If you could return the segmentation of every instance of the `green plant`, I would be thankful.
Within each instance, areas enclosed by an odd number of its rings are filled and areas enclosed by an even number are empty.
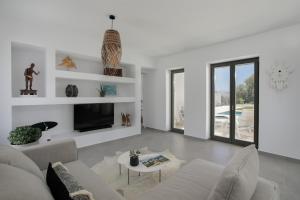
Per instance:
[[[100,89],[98,89],[98,91],[100,95],[100,97],[104,97],[105,95],[105,91],[102,84],[100,85]]]
[[[19,145],[31,143],[36,141],[42,136],[42,132],[41,131],[39,128],[33,128],[29,126],[24,126],[20,127],[17,127],[15,130],[11,131],[9,136],[8,139],[12,145]]]

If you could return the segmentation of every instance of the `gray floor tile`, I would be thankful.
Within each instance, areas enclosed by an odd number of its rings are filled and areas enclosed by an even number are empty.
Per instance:
[[[142,135],[127,138],[83,148],[79,149],[79,159],[91,167],[99,161],[103,160],[104,156],[113,156],[116,151],[123,151],[145,147],[147,146],[151,151],[162,151],[168,149],[179,158],[188,161],[188,162],[194,159],[199,158],[205,159],[216,163],[224,165],[228,162],[235,152],[242,147],[215,141],[208,141],[185,136],[180,134],[168,132],[159,131],[151,129],[143,129]],[[278,183],[281,191],[281,200],[300,200],[300,162],[276,156],[260,153],[259,157],[260,159],[260,175]]]

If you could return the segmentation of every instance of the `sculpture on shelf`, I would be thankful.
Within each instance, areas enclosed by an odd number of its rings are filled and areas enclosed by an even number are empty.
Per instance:
[[[122,119],[122,126],[129,126],[127,127],[131,126],[130,118],[130,114],[126,113],[125,115],[125,113],[121,113]]]
[[[48,130],[55,127],[55,125],[56,127],[58,123],[53,121],[44,121],[46,122],[41,122],[31,125],[32,128],[39,128],[42,132],[43,135],[44,133],[44,137],[47,142],[51,141],[51,132],[49,135]]]
[[[131,126],[130,118],[130,114],[126,114],[126,126],[129,126],[127,127]]]
[[[42,131],[48,131],[50,129],[55,127],[55,125],[56,127],[58,123],[53,121],[44,121],[46,122],[41,122],[31,125],[32,128],[38,128]]]
[[[73,61],[70,56],[66,56],[62,61],[63,62],[58,65],[61,66],[68,68],[67,69],[77,68],[75,63]]]
[[[77,97],[79,92],[78,93],[78,89],[76,85],[72,85],[71,84],[67,85],[67,86],[65,90],[66,96],[69,97]]]
[[[123,113],[121,113],[122,121],[122,126],[126,126],[126,115]]]
[[[33,63],[31,63],[30,67],[25,69],[24,73],[25,79],[25,83],[26,89],[24,90],[19,90],[21,91],[21,95],[37,95],[37,90],[33,90],[32,88],[33,78],[34,73],[35,75],[39,75],[40,72],[38,71],[39,72],[34,71],[35,64]]]
[[[118,76],[122,76],[122,69],[120,66],[121,57],[122,53],[121,42],[120,35],[118,31],[113,29],[113,20],[115,20],[115,16],[114,15],[110,15],[109,17],[112,22],[111,27],[112,28],[105,31],[104,36],[102,47],[101,55],[103,64],[104,66],[104,75]]]

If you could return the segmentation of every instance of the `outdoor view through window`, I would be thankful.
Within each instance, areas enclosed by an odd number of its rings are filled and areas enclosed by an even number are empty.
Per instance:
[[[254,142],[254,112],[255,90],[255,85],[254,81],[255,69],[254,63],[249,63],[245,64],[241,64],[235,65],[235,73],[234,71],[235,79],[235,112],[234,110],[235,118],[234,139],[249,142]],[[221,66],[214,69],[214,127],[214,135],[225,138],[230,138],[230,109],[231,101],[230,97],[232,97],[230,89],[231,87],[231,66]]]

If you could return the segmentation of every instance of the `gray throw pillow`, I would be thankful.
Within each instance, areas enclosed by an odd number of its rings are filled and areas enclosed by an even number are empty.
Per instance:
[[[27,171],[37,176],[41,179],[44,180],[44,177],[41,171],[37,165],[28,157],[22,152],[8,145],[0,145],[0,163],[1,163],[13,166]]]
[[[234,155],[228,164],[224,169],[220,178],[214,188],[209,195],[208,200],[250,200],[255,191],[258,179],[259,169],[259,163],[258,154],[256,149],[254,145],[249,146],[244,148]]]
[[[0,199],[7,200],[54,200],[47,186],[44,181],[43,181],[38,177],[22,169],[12,166],[5,164],[0,164]]]

